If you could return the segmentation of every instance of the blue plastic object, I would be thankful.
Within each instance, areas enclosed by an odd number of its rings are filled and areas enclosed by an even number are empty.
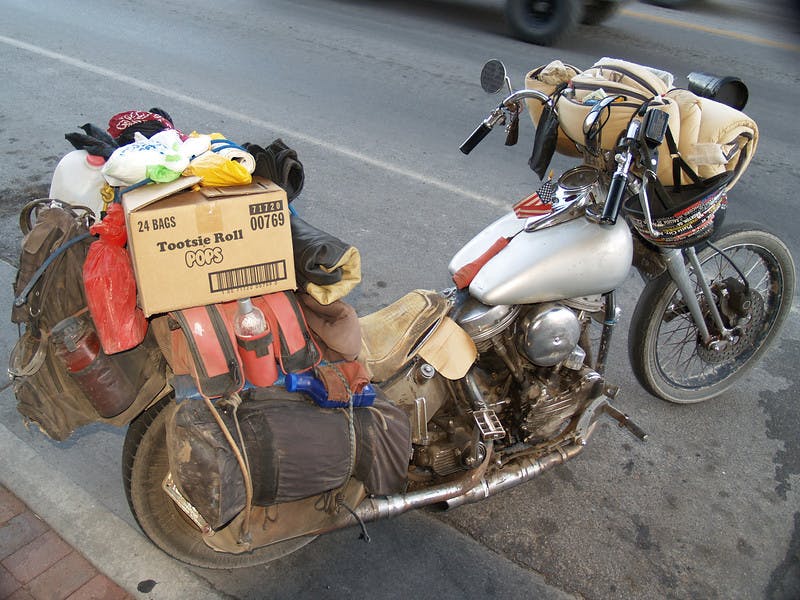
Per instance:
[[[300,373],[290,373],[285,376],[285,384],[287,391],[294,392],[302,392],[309,396],[319,406],[325,408],[341,408],[347,406],[347,403],[328,400],[328,394],[323,382],[312,375]],[[351,400],[354,407],[365,407],[372,406],[376,395],[375,389],[370,384],[366,384],[361,391],[352,395]]]

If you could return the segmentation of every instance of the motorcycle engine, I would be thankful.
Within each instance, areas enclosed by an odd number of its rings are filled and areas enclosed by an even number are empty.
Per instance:
[[[532,306],[487,306],[470,297],[454,311],[453,317],[472,338],[479,350],[478,368],[473,373],[481,394],[506,425],[511,424],[517,441],[534,442],[548,439],[559,432],[569,420],[596,392],[595,386],[600,376],[583,364],[586,354],[579,344],[583,328],[588,326],[589,318],[579,316],[581,312],[559,303],[545,303]]]
[[[447,477],[475,467],[484,460],[486,449],[477,433],[473,413],[476,402],[494,413],[506,435],[493,441],[495,450],[514,448],[520,442],[533,445],[548,442],[560,433],[583,406],[596,397],[602,378],[584,363],[586,354],[579,344],[584,329],[590,320],[586,314],[592,309],[573,303],[547,303],[530,306],[487,306],[470,297],[460,297],[449,315],[472,337],[479,351],[478,361],[462,381],[447,380],[430,365],[420,360],[414,361],[403,371],[382,385],[382,390],[408,413],[411,424],[413,453],[409,475],[412,482],[428,480],[432,477]]]
[[[512,324],[516,325],[514,335],[516,348],[534,365],[542,367],[552,367],[569,358],[578,346],[581,329],[580,321],[574,311],[565,306],[554,303],[540,304],[528,309],[516,324],[515,321],[522,311],[521,306],[487,306],[474,299],[470,298],[455,311],[453,316],[458,324],[470,335],[481,353],[497,344],[496,336],[504,334]]]
[[[567,359],[573,352],[578,344],[581,329],[580,324],[574,312],[568,308],[555,304],[545,304],[536,307],[525,315],[521,322],[521,327],[517,339],[518,349],[525,354],[534,365],[545,367],[552,367]]]

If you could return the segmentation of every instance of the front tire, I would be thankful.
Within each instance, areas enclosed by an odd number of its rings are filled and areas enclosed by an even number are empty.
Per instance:
[[[747,276],[751,291],[756,293],[750,312],[750,321],[744,319],[741,334],[722,351],[709,349],[700,341],[697,329],[676,286],[667,272],[648,283],[638,302],[632,318],[629,340],[629,355],[634,373],[644,388],[657,397],[675,403],[694,403],[711,399],[727,390],[752,367],[771,345],[790,311],[794,294],[796,277],[795,266],[788,248],[779,238],[755,224],[736,224],[721,231],[712,243],[727,254]],[[727,281],[740,280],[738,274],[724,258],[708,245],[699,245],[697,255],[712,288],[722,289]],[[699,286],[695,283],[696,292],[703,303]],[[712,332],[711,320],[706,319]]]
[[[245,567],[263,564],[291,553],[313,540],[314,535],[281,542],[241,554],[229,554],[215,551],[204,543],[201,533],[160,487],[169,469],[166,442],[166,423],[169,410],[165,410],[174,399],[169,396],[143,413],[130,424],[123,447],[123,482],[129,506],[137,522],[145,534],[162,550],[174,558],[195,566],[220,569]]]
[[[584,0],[507,0],[505,7],[506,18],[510,29],[514,36],[525,41],[540,45],[552,45],[563,36],[573,31],[582,20],[584,12]]]

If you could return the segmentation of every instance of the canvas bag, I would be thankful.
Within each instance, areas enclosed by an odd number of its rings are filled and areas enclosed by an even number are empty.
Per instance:
[[[661,97],[671,88],[670,84],[659,76],[653,69],[618,59],[603,58],[583,72],[571,65],[565,65],[559,61],[535,69],[526,75],[526,88],[552,93],[569,83],[575,91],[571,97],[558,93],[556,104],[560,125],[557,149],[560,153],[577,157],[582,155],[577,147],[584,144],[583,122],[594,105],[583,103],[586,96],[601,89],[608,95],[622,95],[626,99],[613,103],[608,120],[601,131],[600,148],[604,150],[614,150],[620,137],[627,129],[629,123],[644,102],[651,101],[651,109],[665,110],[670,116],[670,131],[677,140],[680,134],[680,115],[677,103],[670,99]],[[528,109],[534,123],[538,123],[542,112],[542,104],[537,100],[528,100]],[[672,176],[672,168],[667,161],[660,161],[658,171],[659,179]],[[670,155],[665,141],[662,155]]]
[[[406,481],[411,445],[410,422],[404,411],[380,394],[373,407],[352,409],[354,441],[350,439],[348,410],[319,408],[300,393],[291,393],[279,387],[246,389],[242,394],[243,401],[236,411],[237,426],[232,409],[223,404],[218,411],[229,432],[241,432],[248,459],[253,488],[253,505],[267,506],[301,499],[341,488],[352,477],[361,481],[369,494],[387,495],[401,491]],[[177,404],[167,423],[167,442],[170,470],[183,495],[192,503],[212,528],[217,529],[235,517],[246,505],[245,487],[241,469],[233,451],[205,403],[191,400]],[[235,444],[242,445],[238,435],[234,433]]]
[[[557,151],[570,156],[580,156],[575,144],[584,144],[583,121],[593,106],[581,102],[587,95],[601,88],[609,95],[618,94],[626,96],[626,100],[612,104],[610,116],[602,130],[601,149],[612,150],[642,102],[651,101],[648,110],[661,110],[669,114],[669,128],[667,137],[659,148],[658,180],[664,185],[670,187],[696,183],[693,173],[698,181],[711,178],[725,171],[736,171],[727,189],[732,188],[750,162],[757,146],[758,129],[754,121],[742,112],[715,101],[697,96],[687,90],[672,87],[671,77],[658,70],[614,58],[602,58],[586,71],[556,61],[533,70],[526,76],[526,87],[550,94],[560,85],[571,82],[575,92],[573,99],[560,94],[556,104],[560,126]],[[528,109],[534,123],[538,123],[542,110],[541,102],[528,99]],[[677,157],[682,159],[685,168],[677,168]]]
[[[173,321],[172,350],[173,370],[176,375],[191,374],[199,393],[208,398],[217,398],[237,392],[243,388],[245,382],[241,357],[238,352],[232,316],[222,303],[190,308],[171,312],[170,316]],[[234,311],[237,303],[233,302],[233,307]]]
[[[76,428],[97,421],[124,426],[159,395],[165,384],[164,360],[153,337],[148,335],[139,347],[107,357],[119,365],[139,392],[129,408],[113,418],[102,418],[56,354],[49,333],[63,318],[78,315],[90,322],[82,280],[83,265],[92,237],[87,234],[91,219],[85,209],[49,199],[31,201],[20,212],[20,225],[24,234],[18,271],[14,286],[16,300],[12,310],[11,321],[20,325],[21,335],[10,354],[9,369],[18,410],[28,423],[36,424],[43,433],[58,441],[66,440]]]

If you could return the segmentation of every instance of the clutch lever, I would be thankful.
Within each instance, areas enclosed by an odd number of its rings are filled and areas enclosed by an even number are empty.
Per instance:
[[[519,137],[519,109],[513,113],[509,122],[506,128],[507,134],[505,142],[505,146],[512,146],[517,144]]]

